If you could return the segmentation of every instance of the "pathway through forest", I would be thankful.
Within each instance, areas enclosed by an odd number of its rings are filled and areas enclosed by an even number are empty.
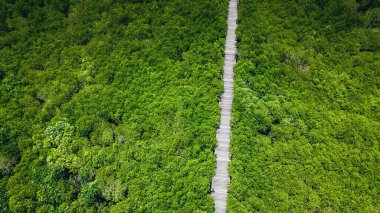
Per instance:
[[[220,100],[221,112],[221,116],[219,128],[216,133],[217,141],[217,146],[215,150],[216,159],[217,163],[216,168],[216,173],[212,180],[212,190],[211,194],[215,203],[215,212],[220,213],[226,212],[226,204],[228,189],[228,185],[230,181],[230,177],[228,171],[228,164],[230,161],[229,144],[230,146],[231,127],[230,123],[231,117],[231,112],[233,97],[234,78],[233,67],[236,62],[236,33],[235,33],[237,25],[237,0],[230,0],[229,4],[228,27],[225,49],[224,70],[223,78],[224,84],[224,91]]]

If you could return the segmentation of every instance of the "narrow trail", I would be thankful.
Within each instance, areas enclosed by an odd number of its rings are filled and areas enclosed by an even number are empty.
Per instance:
[[[217,142],[217,146],[215,150],[216,160],[217,162],[215,175],[212,180],[212,185],[211,196],[213,197],[215,204],[215,213],[226,213],[226,205],[228,189],[228,185],[230,181],[230,177],[228,171],[228,165],[230,161],[230,155],[229,150],[231,131],[231,113],[233,97],[234,77],[233,67],[236,62],[236,56],[237,52],[236,47],[236,33],[235,33],[237,25],[237,6],[238,0],[230,0],[229,4],[228,27],[225,49],[224,68],[223,78],[224,84],[224,91],[221,97],[220,103],[221,109],[221,115],[219,128],[216,132]]]

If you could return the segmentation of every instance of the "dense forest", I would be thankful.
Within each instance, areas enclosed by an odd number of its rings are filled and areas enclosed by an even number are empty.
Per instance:
[[[228,209],[232,212],[380,212],[380,89],[380,1],[376,0],[273,0],[269,1],[253,0],[239,0],[238,51],[238,62],[235,68],[235,96],[233,110],[233,128],[231,146],[232,161],[229,168],[231,176],[230,193],[228,199]]]
[[[223,89],[223,56],[227,26],[228,0],[0,0],[0,212],[213,212],[214,204],[210,194],[210,186],[215,167],[215,132],[218,127],[220,114],[219,99]],[[237,31],[238,61],[235,67],[235,83],[232,119],[231,161],[229,168],[231,179],[228,198],[228,212],[380,212],[380,0],[240,0]]]
[[[156,0],[79,0],[1,0],[0,6],[0,212],[147,212],[168,210],[184,212],[213,211],[214,205],[209,191],[215,162],[213,151],[216,143],[215,134],[219,119],[218,98],[222,91],[223,54],[226,31],[227,0],[176,0],[170,1]]]

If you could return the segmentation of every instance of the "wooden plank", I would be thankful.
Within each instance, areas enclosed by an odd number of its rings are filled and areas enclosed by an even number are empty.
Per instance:
[[[224,72],[223,74],[224,90],[220,100],[221,112],[220,124],[219,128],[216,132],[217,146],[215,150],[216,162],[217,162],[215,175],[212,180],[211,188],[211,196],[213,197],[215,205],[215,212],[220,213],[225,213],[227,210],[226,205],[228,190],[228,185],[230,181],[230,177],[228,171],[228,164],[230,160],[230,156],[229,149],[231,133],[231,114],[233,97],[234,77],[233,68],[236,62],[237,55],[236,40],[237,16],[237,10],[238,0],[230,0],[229,5],[229,13],[227,21],[228,27],[226,38],[224,61]]]

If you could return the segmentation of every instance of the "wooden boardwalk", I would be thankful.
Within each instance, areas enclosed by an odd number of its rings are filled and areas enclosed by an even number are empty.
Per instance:
[[[228,165],[230,161],[230,155],[229,150],[231,131],[231,111],[233,98],[234,78],[233,66],[235,65],[237,52],[236,47],[236,33],[235,33],[237,25],[237,0],[230,0],[229,4],[228,27],[225,49],[224,70],[223,76],[224,86],[224,91],[221,97],[220,103],[221,109],[221,116],[219,128],[216,133],[217,141],[217,146],[215,150],[216,160],[217,162],[215,175],[212,180],[212,186],[211,195],[214,200],[216,213],[226,213],[226,205],[228,189],[228,185],[230,181],[230,177],[228,171]]]

